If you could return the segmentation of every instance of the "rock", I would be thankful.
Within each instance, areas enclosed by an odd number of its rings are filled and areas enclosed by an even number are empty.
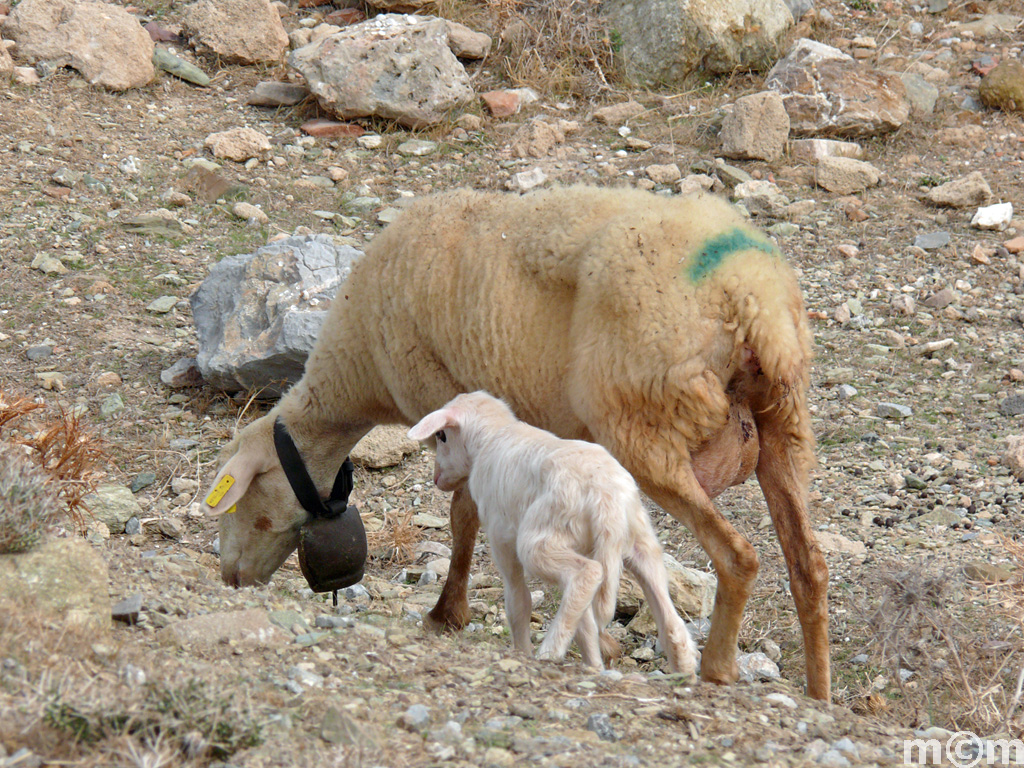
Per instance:
[[[948,231],[936,231],[938,232],[923,233],[915,237],[914,246],[926,250],[934,250],[947,246],[951,241],[951,237]]]
[[[123,400],[120,394],[116,393],[112,393],[103,400],[100,407],[100,416],[101,420],[107,420],[119,414],[124,411],[125,407]]]
[[[199,51],[212,55],[227,63],[244,64],[274,64],[283,60],[289,41],[278,13],[267,0],[199,0],[185,7],[182,17],[182,31]]]
[[[111,608],[111,618],[116,621],[120,621],[129,625],[135,625],[138,621],[139,615],[142,609],[143,599],[141,594],[135,594],[121,600]]]
[[[332,706],[326,708],[320,730],[320,735],[323,740],[329,743],[355,747],[365,752],[376,752],[380,748],[376,741],[366,733],[364,729],[349,715]]]
[[[681,180],[682,174],[677,164],[674,163],[662,165],[650,165],[645,168],[645,172],[648,177],[657,184],[669,184]]]
[[[21,85],[30,86],[38,84],[41,80],[36,70],[32,67],[23,67],[15,66],[13,72],[14,82]]]
[[[269,155],[272,149],[269,138],[260,132],[248,127],[237,127],[226,131],[213,133],[206,137],[204,145],[209,148],[215,157],[243,163],[252,158],[261,159]]]
[[[1009,112],[1024,112],[1024,63],[1008,59],[999,64],[983,77],[979,86],[979,95],[982,102],[987,106]]]
[[[260,609],[209,613],[178,621],[158,631],[155,635],[157,641],[187,648],[210,648],[229,643],[238,649],[271,648],[285,646],[291,641],[289,635],[270,621],[267,611]]]
[[[709,0],[695,4],[684,0],[609,0],[601,4],[601,12],[621,39],[620,54],[627,79],[643,85],[679,85],[694,71],[722,74],[740,70],[757,69],[778,58],[783,37],[793,23],[793,17],[783,0]]]
[[[36,269],[48,275],[59,275],[67,273],[68,269],[58,257],[48,254],[41,253],[35,256],[30,264],[31,268]]]
[[[786,208],[791,202],[777,185],[767,180],[753,180],[740,183],[733,190],[733,198],[753,215],[763,215],[775,217],[781,217],[785,215]]]
[[[773,91],[768,91],[738,98],[732,112],[725,117],[721,128],[722,151],[725,156],[734,159],[752,159],[773,162],[782,156],[789,133],[789,119],[781,95]]]
[[[518,112],[521,105],[519,95],[511,91],[505,90],[496,90],[481,94],[481,98],[489,112],[493,117],[500,118],[508,117]]]
[[[4,46],[1,39],[0,42],[0,77],[5,78],[13,77],[14,72],[14,63],[5,45]]]
[[[1011,33],[1019,27],[1024,20],[1020,16],[998,13],[987,13],[977,20],[961,24],[958,29],[960,33],[967,32],[980,37],[988,37],[1002,32]]]
[[[152,61],[155,67],[186,81],[204,87],[210,83],[210,77],[194,65],[158,46],[153,52]]]
[[[629,101],[600,108],[594,112],[594,120],[609,125],[621,125],[646,111],[646,108],[640,103],[633,101]]]
[[[429,727],[431,720],[430,710],[425,706],[421,704],[416,704],[408,708],[399,718],[399,725],[407,730],[414,732],[423,732]]]
[[[548,178],[547,174],[540,167],[536,167],[530,170],[517,173],[513,176],[512,188],[520,192],[527,192],[544,184]]]
[[[885,74],[860,64],[837,49],[802,38],[795,43],[791,51],[771,69],[765,83],[766,87],[782,94],[792,134],[799,136],[831,135],[846,138],[868,137],[895,131],[907,121],[910,109],[905,87],[899,77]]]
[[[300,103],[310,96],[309,90],[303,85],[285,82],[269,81],[259,82],[245,102],[250,105],[275,108],[285,106],[293,106]]]
[[[765,680],[780,679],[781,675],[777,665],[763,653],[759,652],[752,653],[740,653],[737,658],[739,669],[740,680],[747,682],[753,682]]]
[[[1015,571],[1011,568],[982,561],[976,561],[965,565],[963,569],[965,575],[968,579],[993,583],[1002,583],[1008,581],[1013,578]]]
[[[441,122],[452,109],[462,106],[473,98],[473,91],[466,71],[448,47],[448,28],[444,21],[439,18],[385,14],[355,25],[292,52],[288,60],[304,77],[323,108],[344,119],[372,116],[395,120],[410,129]]]
[[[147,311],[156,314],[166,314],[173,310],[178,302],[178,297],[174,296],[161,296],[146,306]]]
[[[490,51],[492,41],[489,35],[475,31],[460,23],[445,19],[448,30],[448,43],[451,50],[456,57],[465,59],[476,60],[484,59]]]
[[[308,135],[320,138],[359,137],[365,134],[365,128],[357,124],[324,119],[315,119],[304,122],[300,127],[301,130]]]
[[[876,412],[879,417],[883,418],[900,420],[912,416],[913,412],[911,408],[900,404],[888,403],[883,402],[876,405]]]
[[[612,725],[611,721],[608,715],[604,713],[595,713],[588,716],[586,726],[588,730],[596,733],[602,741],[614,742],[619,740],[619,737]]]
[[[696,619],[709,617],[713,609],[717,583],[716,577],[712,574],[683,566],[666,552],[662,557],[668,574],[670,595],[677,610],[685,616]],[[628,626],[629,630],[640,635],[653,635],[657,633],[655,622],[645,600],[641,606],[643,594],[639,587],[629,575],[624,575],[618,599],[617,612],[634,615]]]
[[[47,62],[54,67],[70,66],[78,71],[88,82],[118,91],[145,86],[154,78],[152,59],[155,46],[149,35],[132,15],[119,5],[83,0],[24,0],[15,6],[3,27],[4,37],[16,41],[18,58],[29,63]]]
[[[422,10],[429,10],[434,8],[436,4],[436,0],[368,0],[369,5],[389,13],[411,14],[416,13]]]
[[[407,428],[394,425],[383,425],[374,428],[358,442],[351,452],[350,457],[354,463],[363,466],[378,469],[396,466],[407,456],[419,451],[421,445],[407,437]]]
[[[979,229],[990,230],[1004,230],[1009,224],[1013,216],[1013,208],[1012,203],[1001,203],[979,208],[976,212],[971,221],[971,225]]]
[[[916,521],[920,526],[925,528],[939,525],[949,527],[961,522],[961,518],[957,513],[945,508],[937,507],[934,510],[918,517]]]
[[[1017,394],[1011,395],[1000,402],[999,407],[1000,414],[1007,417],[1011,417],[1024,414],[1024,395]]]
[[[878,184],[880,180],[880,173],[871,163],[844,157],[825,157],[818,161],[815,171],[815,181],[817,185],[835,194],[846,195],[857,193]]]
[[[112,535],[124,533],[126,522],[133,516],[143,517],[142,509],[129,488],[123,486],[109,484],[98,486],[95,492],[84,497],[82,501],[83,505],[93,517],[106,524]]]
[[[976,171],[965,177],[935,187],[928,192],[927,199],[935,205],[962,208],[975,207],[986,203],[992,198],[992,191],[983,175]]]
[[[1008,468],[1015,478],[1019,481],[1024,482],[1024,435],[1014,435],[1006,438],[1007,442],[1007,447],[1001,459],[1001,463]]]
[[[255,205],[243,202],[238,202],[232,208],[232,214],[238,218],[247,221],[254,221],[260,225],[265,225],[269,223],[269,217],[262,209]]]
[[[827,553],[835,553],[852,555],[856,558],[862,559],[867,556],[866,545],[862,542],[852,540],[840,534],[827,532],[815,531],[814,534],[817,541],[822,550]]]
[[[23,605],[26,598],[30,599],[34,607],[47,621],[85,627],[97,632],[104,632],[110,628],[111,612],[108,569],[103,557],[89,544],[81,538],[47,538],[35,548],[27,552],[0,556],[0,612],[6,613],[14,608],[14,604],[5,605],[10,597]]]
[[[401,155],[418,157],[427,155],[435,152],[438,146],[436,142],[420,139],[411,139],[398,145],[397,150]]]
[[[926,116],[933,113],[939,94],[938,88],[920,75],[910,72],[905,72],[899,75],[906,91],[907,98],[911,108],[911,114],[919,116]]]
[[[579,127],[575,121],[568,121],[560,119],[553,121],[546,119],[534,118],[516,132],[511,143],[511,149],[514,155],[521,158],[531,157],[538,158],[546,157],[555,146],[564,143],[566,135],[578,131]]]
[[[287,384],[298,380],[326,315],[328,304],[350,272],[352,263],[363,254],[348,246],[336,246],[327,235],[289,237],[262,247],[252,254],[228,256],[213,266],[210,273],[190,299],[199,342],[197,364],[203,376],[214,388],[229,391],[266,387],[266,397],[278,396]]]
[[[198,387],[203,385],[204,381],[200,370],[194,358],[181,358],[170,367],[162,371],[160,375],[161,382],[166,386],[173,389]]]

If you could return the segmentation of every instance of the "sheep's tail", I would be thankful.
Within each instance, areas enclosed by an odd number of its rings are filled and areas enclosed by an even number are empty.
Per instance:
[[[739,370],[760,374],[755,380],[762,383],[754,403],[761,412],[773,411],[773,421],[784,425],[798,454],[812,462],[813,438],[806,401],[812,350],[810,329],[801,293],[794,273],[779,254],[759,251],[747,251],[747,258],[738,259],[734,269],[727,269],[720,284],[735,312],[735,352],[739,357]]]
[[[622,536],[627,532],[620,526],[597,525],[594,534],[594,545],[592,557],[603,566],[604,576],[593,600],[594,616],[599,630],[602,634],[602,647],[607,642],[604,638],[606,628],[614,616],[619,585],[623,568],[623,545]],[[600,514],[595,516],[595,520],[622,519],[623,509],[609,510],[610,515]],[[609,495],[602,498],[601,504],[614,504],[621,503],[621,497],[616,498]],[[602,648],[603,654],[607,655],[611,649]]]

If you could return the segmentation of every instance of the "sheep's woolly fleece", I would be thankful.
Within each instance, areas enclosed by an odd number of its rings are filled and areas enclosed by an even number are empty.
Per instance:
[[[609,435],[591,435],[583,424],[608,423],[609,410],[618,412],[617,421],[658,424],[668,415],[685,445],[663,445],[662,460],[671,464],[697,447],[725,424],[729,407],[726,388],[740,364],[738,349],[745,343],[756,350],[762,371],[784,391],[805,381],[810,355],[806,320],[795,276],[771,242],[725,201],[710,195],[670,198],[634,190],[573,187],[515,196],[458,190],[419,200],[373,241],[335,304],[307,371],[321,370],[318,359],[361,345],[380,378],[373,395],[391,396],[404,422],[411,424],[458,393],[478,388],[502,394],[524,420],[560,435],[620,443]],[[366,390],[366,370],[342,372],[326,358],[324,370],[340,373],[343,380],[309,380],[324,402],[350,402],[353,390]],[[810,426],[795,422],[791,428],[801,454],[809,454]]]

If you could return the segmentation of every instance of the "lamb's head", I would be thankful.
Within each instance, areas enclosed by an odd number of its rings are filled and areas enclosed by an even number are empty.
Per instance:
[[[266,583],[299,544],[299,528],[308,520],[308,515],[301,507],[287,480],[274,447],[273,428],[275,416],[272,412],[249,425],[224,449],[221,458],[221,467],[202,506],[207,514],[220,517],[221,578],[229,585],[238,586]]]
[[[442,491],[453,491],[468,479],[472,463],[472,450],[467,445],[467,437],[516,420],[514,414],[505,403],[485,392],[479,391],[457,396],[442,408],[427,415],[407,433],[410,438],[416,440],[435,438],[436,454],[434,478],[435,483]]]

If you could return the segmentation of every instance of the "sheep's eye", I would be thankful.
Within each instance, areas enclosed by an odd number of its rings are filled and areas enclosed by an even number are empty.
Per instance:
[[[436,437],[441,443],[445,443],[447,438],[443,430],[436,433]]]

